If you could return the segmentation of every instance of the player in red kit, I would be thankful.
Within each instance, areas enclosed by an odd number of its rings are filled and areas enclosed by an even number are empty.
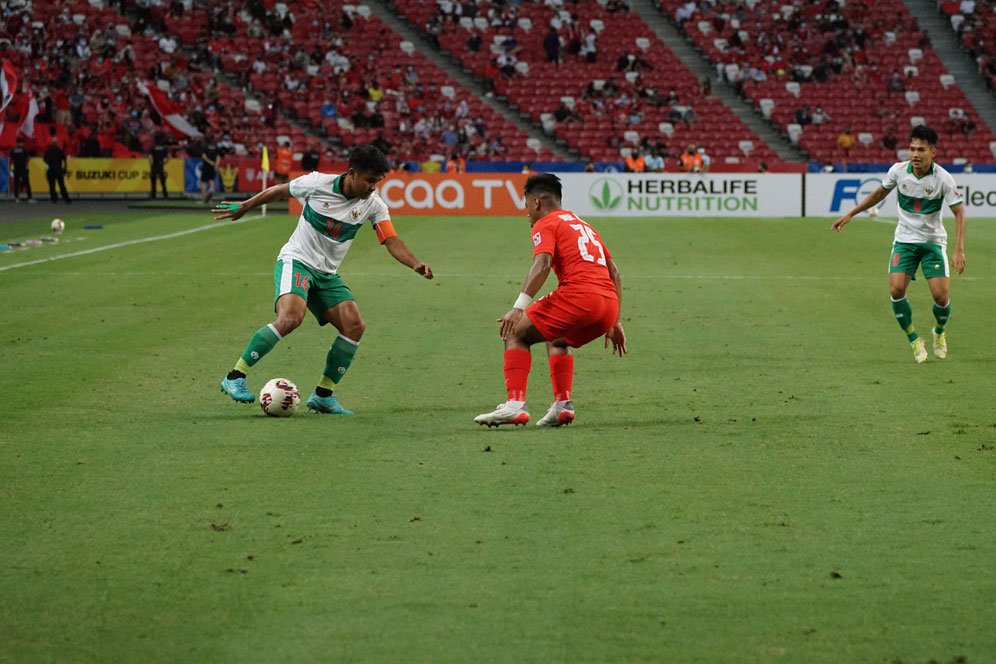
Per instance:
[[[525,202],[533,233],[534,260],[513,308],[498,320],[505,347],[504,372],[508,399],[491,412],[478,415],[474,422],[488,426],[527,424],[530,418],[525,406],[528,375],[531,367],[531,345],[546,342],[555,402],[536,426],[553,427],[570,424],[575,416],[571,395],[573,376],[573,357],[570,349],[582,346],[600,336],[605,335],[605,348],[611,340],[613,352],[623,356],[627,352],[625,334],[619,319],[621,299],[621,277],[609,251],[597,231],[573,213],[561,208],[562,186],[558,177],[547,172],[529,177],[525,185]],[[546,281],[552,267],[559,284],[553,292],[533,303],[533,298]]]

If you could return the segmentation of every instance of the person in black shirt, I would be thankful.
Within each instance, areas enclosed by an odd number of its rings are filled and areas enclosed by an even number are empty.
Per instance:
[[[50,132],[52,137],[51,144],[42,156],[47,168],[47,176],[52,203],[58,203],[56,190],[57,183],[63,199],[67,204],[72,202],[68,194],[65,182],[65,175],[67,171],[67,158],[65,153],[58,143],[54,128]]]
[[[319,165],[321,156],[316,146],[313,144],[309,146],[308,151],[303,154],[300,162],[302,170],[306,172],[311,172],[317,170]]]
[[[15,201],[20,202],[19,198],[22,186],[26,193],[26,200],[33,203],[32,192],[31,188],[28,168],[29,154],[25,147],[23,138],[17,137],[16,146],[11,152],[10,159],[13,169],[13,190]]]
[[[168,160],[168,148],[165,143],[164,137],[161,133],[157,133],[155,137],[155,143],[150,152],[150,175],[151,189],[150,198],[156,198],[157,180],[160,182],[162,191],[163,198],[167,199],[165,164]]]
[[[201,156],[202,160],[200,180],[200,185],[203,205],[209,202],[215,190],[215,181],[217,170],[219,154],[218,148],[210,138],[209,138]]]

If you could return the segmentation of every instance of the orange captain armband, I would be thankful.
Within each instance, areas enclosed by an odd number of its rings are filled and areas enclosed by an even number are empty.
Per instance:
[[[375,223],[374,228],[376,232],[379,244],[383,244],[388,238],[397,237],[397,234],[390,219],[386,219]]]

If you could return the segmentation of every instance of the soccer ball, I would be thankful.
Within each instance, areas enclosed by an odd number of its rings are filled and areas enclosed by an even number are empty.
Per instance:
[[[55,233],[62,233],[65,228],[65,222],[61,219],[57,218],[52,220],[51,225],[51,230]]]
[[[293,415],[300,401],[300,394],[296,384],[284,378],[274,378],[266,383],[259,394],[259,403],[263,411],[268,415],[274,417],[288,417]]]
[[[879,209],[877,207],[873,207],[867,210],[868,214],[871,217],[877,217],[880,213]]]

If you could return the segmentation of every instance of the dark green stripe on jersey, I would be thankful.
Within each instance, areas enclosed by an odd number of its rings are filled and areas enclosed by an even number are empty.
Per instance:
[[[898,202],[900,207],[907,212],[914,214],[928,215],[936,213],[941,209],[943,202],[943,198],[919,198],[908,196],[898,191]]]
[[[353,239],[362,225],[342,222],[318,213],[305,202],[303,209],[303,216],[316,231],[328,237],[340,242],[345,242]]]

